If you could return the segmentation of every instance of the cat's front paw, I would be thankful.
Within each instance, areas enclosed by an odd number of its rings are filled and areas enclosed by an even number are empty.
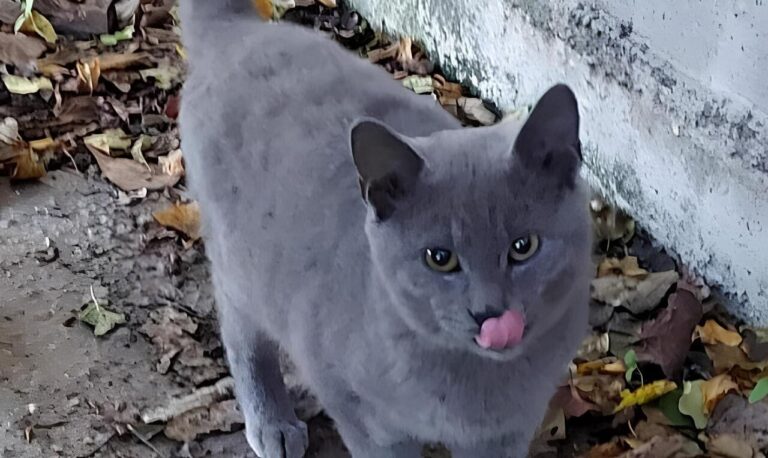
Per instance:
[[[306,424],[299,420],[288,421],[282,420],[273,420],[254,424],[246,425],[246,436],[249,444],[259,458],[302,458],[308,446],[308,437]]]

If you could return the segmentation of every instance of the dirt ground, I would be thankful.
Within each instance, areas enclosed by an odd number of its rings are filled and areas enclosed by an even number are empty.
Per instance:
[[[194,337],[205,344],[209,357],[220,365],[221,353],[215,331],[213,304],[204,256],[196,247],[185,249],[175,235],[162,229],[151,217],[151,211],[168,204],[170,197],[158,194],[133,205],[121,205],[114,187],[98,179],[64,170],[51,173],[38,183],[12,184],[5,178],[0,181],[0,347],[0,456],[8,458],[23,457],[141,457],[157,455],[124,427],[137,412],[166,405],[171,398],[188,394],[196,388],[189,377],[172,369],[164,375],[156,371],[157,350],[139,330],[151,311],[168,305],[187,313],[200,324]],[[226,434],[215,434],[184,445],[157,434],[150,442],[162,456],[186,456],[239,457],[252,456],[240,431]],[[109,299],[112,309],[126,313],[128,322],[103,338],[95,337],[91,328],[72,318],[89,299],[91,286],[99,300]],[[324,457],[345,456],[326,419],[312,420],[313,445],[309,456]]]

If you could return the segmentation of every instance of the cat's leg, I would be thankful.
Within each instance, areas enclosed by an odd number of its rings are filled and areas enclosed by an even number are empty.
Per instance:
[[[518,436],[508,436],[496,440],[479,442],[471,445],[463,446],[451,446],[452,458],[527,458],[529,449],[529,441],[525,440]]]
[[[343,441],[353,458],[421,458],[422,444],[398,432],[390,431],[380,427],[372,425],[371,421],[367,421],[359,406],[334,404],[326,405],[326,410],[334,421],[336,428],[341,436]]]
[[[234,307],[227,304],[220,304],[219,311],[222,339],[225,346],[231,373],[235,380],[235,392],[245,419],[247,440],[254,451],[260,458],[302,458],[308,445],[307,426],[297,418],[283,382],[279,364],[278,346],[260,331],[253,318]]]

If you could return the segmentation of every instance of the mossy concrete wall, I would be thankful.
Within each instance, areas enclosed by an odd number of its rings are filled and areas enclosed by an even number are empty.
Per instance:
[[[758,0],[728,2],[643,0],[581,2],[576,0],[351,0],[355,7],[377,26],[417,38],[450,75],[463,80],[507,110],[533,103],[549,86],[559,81],[569,84],[578,95],[583,122],[582,134],[588,179],[629,212],[662,243],[675,251],[687,264],[733,296],[733,311],[754,322],[768,325],[768,2]]]

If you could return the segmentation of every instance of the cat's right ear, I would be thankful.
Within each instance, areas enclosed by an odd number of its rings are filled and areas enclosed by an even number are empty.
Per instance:
[[[350,133],[352,156],[358,172],[360,186],[363,198],[373,209],[378,220],[383,221],[389,218],[396,209],[398,202],[404,198],[413,187],[423,166],[423,161],[416,153],[401,137],[379,122],[371,119],[363,119],[353,125]]]

